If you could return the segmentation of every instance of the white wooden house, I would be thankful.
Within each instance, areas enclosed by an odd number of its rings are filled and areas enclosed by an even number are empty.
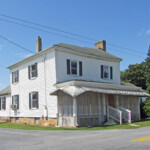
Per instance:
[[[37,49],[35,54],[19,62],[8,67],[10,70],[10,89],[6,92],[1,91],[0,94],[0,116],[1,120],[10,120],[13,122],[35,124],[33,123],[56,126],[95,126],[103,124],[111,118],[120,123],[124,121],[132,122],[130,121],[140,120],[140,116],[139,97],[146,97],[150,95],[146,93],[140,88],[130,84],[120,83],[120,63],[121,59],[106,52],[106,41],[101,41],[96,43],[94,48],[83,47],[61,43],[60,44],[56,44],[44,50],[41,49],[41,40],[38,36],[37,43]],[[6,106],[4,110],[4,102]]]

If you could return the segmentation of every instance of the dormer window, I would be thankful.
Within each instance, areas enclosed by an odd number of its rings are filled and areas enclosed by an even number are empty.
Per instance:
[[[67,74],[70,75],[82,76],[82,62],[80,61],[73,60],[67,59]]]
[[[29,66],[28,67],[28,73],[29,79],[30,79],[34,78],[38,76],[37,63],[34,64]]]
[[[12,72],[12,83],[16,83],[19,82],[19,71],[18,70],[14,72]]]

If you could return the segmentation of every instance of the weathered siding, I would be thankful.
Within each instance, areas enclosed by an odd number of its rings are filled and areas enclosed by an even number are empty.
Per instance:
[[[111,83],[120,84],[120,63],[118,62],[114,62],[103,60],[90,58],[88,57],[76,55],[68,53],[57,51],[56,54],[56,69],[57,73],[56,74],[57,82],[61,82],[75,79],[82,80],[92,81],[105,82]],[[67,75],[66,59],[81,61],[82,61],[83,69],[83,76],[81,76]],[[113,80],[111,80],[101,79],[100,69],[100,65],[105,65],[112,66],[113,68]]]
[[[78,121],[78,125],[81,126],[93,126],[102,125],[106,120],[106,95],[98,93],[88,92],[86,92],[77,98],[77,110],[78,117],[77,115]]]
[[[139,97],[131,96],[115,95],[115,98],[116,106],[118,105],[124,108],[131,110],[131,118],[133,121],[140,120],[140,110]]]
[[[11,116],[24,117],[41,117],[46,115],[46,111],[44,106],[47,102],[48,110],[48,117],[52,117],[56,118],[57,116],[57,100],[56,96],[50,96],[50,91],[52,90],[53,86],[56,82],[55,59],[55,52],[53,51],[46,54],[38,57],[15,68],[11,70],[11,76],[10,76],[12,96],[18,94],[19,94],[19,98],[20,104],[19,109],[16,114],[12,109],[11,111]],[[29,109],[29,93],[34,91],[38,91],[39,93],[39,109]],[[37,63],[38,73],[38,77],[34,79],[28,79],[28,66],[33,64],[36,63]],[[16,70],[19,70],[19,83],[15,84],[12,84],[12,72]],[[45,58],[45,66],[44,63],[44,56]]]
[[[58,110],[59,108],[58,115],[58,125],[61,126],[74,126],[73,110],[73,98],[65,93],[61,92],[59,92],[58,95]]]

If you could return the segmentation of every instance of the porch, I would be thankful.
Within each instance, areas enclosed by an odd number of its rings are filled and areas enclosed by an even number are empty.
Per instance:
[[[123,116],[125,112],[118,108],[124,108],[125,110],[129,110],[132,112],[131,115],[132,120],[137,121],[135,120],[140,120],[140,113],[139,102],[138,97],[125,96],[117,95],[103,94],[101,93],[87,92],[79,96],[74,98],[65,93],[59,90],[58,95],[58,125],[61,126],[97,126],[102,125],[111,118],[115,120],[119,123],[122,123],[123,119]],[[129,115],[125,116],[128,122],[128,117]]]
[[[88,86],[88,87],[84,85],[83,87],[83,84],[87,84],[87,82],[78,82],[78,86],[76,81],[75,80],[74,84],[70,84],[66,86],[64,83],[57,85],[57,89],[50,93],[53,95],[57,95],[58,99],[58,125],[61,126],[96,126],[103,125],[107,120],[108,122],[110,118],[121,124],[124,121],[131,123],[131,120],[134,121],[140,120],[140,113],[139,98],[142,94],[146,96],[147,93],[142,92],[138,91],[127,91],[123,90],[123,88],[127,88],[120,85],[122,89],[122,90],[119,91],[115,89],[112,89],[112,84],[109,88],[105,89],[99,86],[105,85],[103,84],[105,83],[93,83],[92,81],[92,85]],[[110,85],[106,84],[105,87]],[[132,86],[133,87],[129,87],[129,89],[134,87]],[[109,89],[111,86],[111,90]],[[81,84],[82,83],[82,87]],[[136,89],[137,90],[137,86]]]

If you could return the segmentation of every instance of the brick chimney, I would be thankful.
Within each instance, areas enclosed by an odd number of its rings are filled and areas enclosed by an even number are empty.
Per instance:
[[[101,41],[100,41],[96,43],[95,44],[95,48],[105,51],[106,51],[106,42],[107,41],[103,40]]]
[[[40,52],[41,50],[42,52],[42,42],[40,36],[38,36],[36,40],[36,53]]]

